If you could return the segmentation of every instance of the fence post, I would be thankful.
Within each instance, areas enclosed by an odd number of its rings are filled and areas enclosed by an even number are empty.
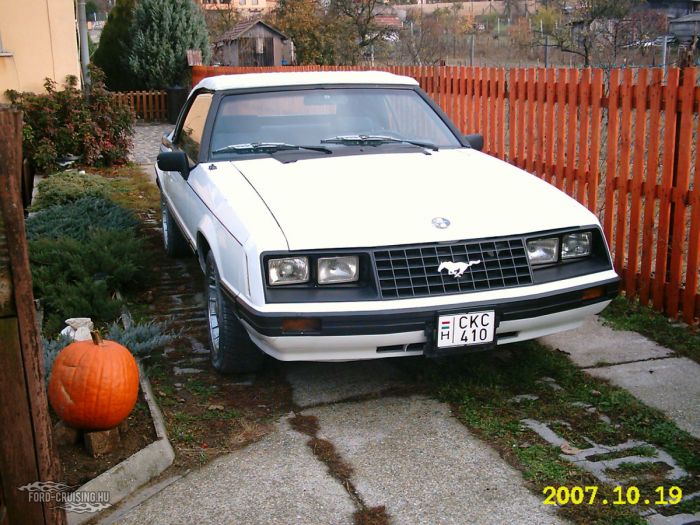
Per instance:
[[[679,298],[681,282],[682,264],[682,257],[684,249],[686,205],[682,198],[688,192],[690,180],[694,94],[696,73],[694,68],[683,68],[680,73],[679,91],[680,107],[673,108],[677,112],[675,142],[674,167],[672,180],[669,231],[669,249],[667,255],[667,274],[670,287],[665,306],[666,313],[672,317],[676,317],[679,310]]]
[[[52,441],[52,432],[44,383],[43,352],[36,321],[20,187],[22,168],[22,113],[13,109],[1,109],[0,114],[0,342],[0,398],[0,471],[2,499],[10,523],[40,523],[61,525],[65,523],[65,513],[51,501],[40,503],[30,501],[28,493],[19,491],[18,487],[39,481],[59,481],[60,466]]]

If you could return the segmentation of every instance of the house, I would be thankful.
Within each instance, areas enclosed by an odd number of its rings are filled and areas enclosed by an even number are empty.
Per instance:
[[[201,8],[206,10],[227,9],[235,9],[245,16],[248,16],[259,13],[266,13],[273,10],[276,6],[276,0],[196,0],[196,2]]]
[[[252,19],[240,23],[231,30],[225,33],[214,42],[214,62],[227,66],[279,66],[294,63],[294,51],[292,41],[285,35],[260,19]]]
[[[664,13],[671,19],[682,17],[686,15],[700,10],[700,0],[650,0],[638,6],[641,8],[646,8],[655,11]]]
[[[695,12],[669,21],[669,32],[676,37],[679,43],[685,45],[689,44],[692,42],[694,35],[700,37],[700,12]]]
[[[23,1],[0,1],[0,103],[7,102],[5,91],[9,89],[23,91],[42,92],[45,78],[50,78],[62,85],[67,75],[74,75],[80,78],[80,68],[78,47],[76,33],[76,20],[73,0],[25,0]]]

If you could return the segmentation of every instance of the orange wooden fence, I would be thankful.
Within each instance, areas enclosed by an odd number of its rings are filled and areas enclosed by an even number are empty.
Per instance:
[[[166,91],[134,91],[130,92],[119,92],[113,93],[114,98],[121,104],[129,106],[132,110],[138,120],[149,122],[167,120],[167,100]]]
[[[612,70],[607,77],[600,69],[516,69],[414,66],[395,66],[380,69],[415,78],[465,134],[476,132],[484,134],[484,151],[518,166],[560,188],[600,216],[625,293],[675,318],[680,312],[687,323],[697,323],[700,312],[700,156],[696,148],[700,134],[700,88],[696,86],[696,70],[669,69],[665,78],[661,69]],[[193,68],[193,83],[213,75],[281,71],[359,70],[365,67],[323,67],[243,68],[202,66]]]

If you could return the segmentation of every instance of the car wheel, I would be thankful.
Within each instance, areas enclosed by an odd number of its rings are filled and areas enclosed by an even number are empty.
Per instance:
[[[206,285],[207,315],[209,328],[212,366],[221,373],[247,373],[254,372],[260,369],[264,361],[264,354],[251,340],[245,329],[235,315],[233,302],[222,290],[217,266],[211,250],[206,257]]]
[[[173,218],[162,193],[161,194],[161,207],[162,225],[164,249],[167,254],[172,257],[186,256],[189,252],[189,246],[184,236],[179,227]]]

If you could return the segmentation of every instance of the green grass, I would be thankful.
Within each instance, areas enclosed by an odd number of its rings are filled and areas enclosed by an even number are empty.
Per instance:
[[[668,452],[692,476],[674,483],[689,493],[700,489],[700,442],[677,427],[661,413],[644,405],[627,392],[585,374],[562,354],[548,350],[534,342],[509,345],[507,353],[477,354],[442,360],[406,361],[403,365],[419,379],[426,381],[436,397],[450,403],[459,419],[474,432],[497,449],[504,458],[521,471],[539,495],[545,486],[597,485],[601,487],[597,505],[566,505],[559,509],[564,516],[578,523],[605,524],[624,524],[645,523],[631,507],[600,504],[604,498],[611,500],[615,497],[611,486],[603,485],[589,473],[562,458],[560,449],[547,443],[520,422],[526,418],[544,422],[577,448],[589,448],[584,436],[599,444],[616,445],[631,439],[647,442]],[[521,394],[536,394],[539,400],[514,403],[511,398]],[[544,377],[552,377],[564,390],[555,390],[538,380]],[[654,452],[651,446],[630,450],[629,455],[649,455]],[[652,483],[660,480],[641,479],[645,491],[653,496]],[[585,408],[574,406],[574,402],[583,402],[596,408],[598,412],[590,413]],[[599,412],[611,418],[610,425],[599,418]]]
[[[700,363],[700,334],[696,329],[676,324],[661,314],[641,304],[636,300],[630,300],[619,295],[601,314],[606,323],[614,329],[635,331],[680,354]]]
[[[184,385],[187,390],[192,394],[200,398],[204,401],[209,401],[207,400],[218,391],[218,386],[209,384],[197,379],[189,379]]]

